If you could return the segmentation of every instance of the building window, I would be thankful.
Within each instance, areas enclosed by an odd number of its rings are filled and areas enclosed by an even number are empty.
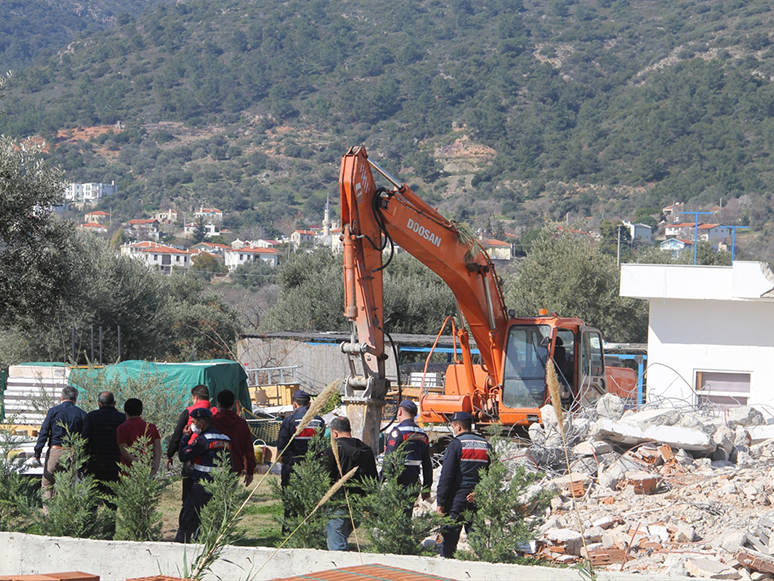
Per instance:
[[[700,404],[711,403],[723,408],[727,408],[747,405],[749,397],[751,373],[697,371],[695,384]]]
[[[156,254],[154,254],[154,261],[157,261],[158,259],[158,255]]]

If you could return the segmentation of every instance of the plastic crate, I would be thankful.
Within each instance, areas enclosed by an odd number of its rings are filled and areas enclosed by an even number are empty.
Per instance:
[[[263,440],[268,446],[276,446],[282,421],[283,420],[263,419],[247,419],[247,423],[255,439]]]

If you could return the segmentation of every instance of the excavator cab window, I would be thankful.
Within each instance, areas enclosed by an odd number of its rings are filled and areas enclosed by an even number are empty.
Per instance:
[[[548,355],[548,347],[551,330],[548,325],[515,325],[510,327],[507,346],[502,401],[503,405],[513,409],[542,407],[545,400],[545,388],[546,374],[545,367]]]
[[[567,392],[573,392],[575,388],[574,386],[575,376],[575,333],[570,329],[557,329],[556,334],[553,355],[556,366],[559,379],[564,385]]]

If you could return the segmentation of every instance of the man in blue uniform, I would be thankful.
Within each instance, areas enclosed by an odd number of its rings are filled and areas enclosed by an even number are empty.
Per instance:
[[[231,467],[230,448],[230,441],[228,437],[220,432],[212,426],[212,412],[204,406],[191,411],[190,415],[192,423],[184,428],[179,447],[178,456],[182,462],[190,462],[193,469],[192,477],[193,483],[191,490],[183,504],[179,517],[179,528],[175,538],[176,542],[189,543],[195,536],[200,524],[200,510],[208,503],[213,494],[206,491],[202,484],[202,480],[212,480],[212,473],[220,468],[216,465],[216,458],[221,451],[225,451],[227,458],[227,469]]]
[[[53,494],[53,489],[58,463],[64,452],[63,444],[68,432],[72,434],[81,434],[87,413],[75,405],[78,395],[77,388],[68,385],[61,391],[61,403],[49,409],[40,430],[34,450],[35,460],[39,465],[43,449],[48,443],[48,449],[43,467],[42,487],[42,495],[44,499],[50,499]]]
[[[293,470],[293,465],[301,461],[308,450],[309,443],[316,433],[324,431],[325,427],[324,419],[316,415],[307,426],[291,441],[292,436],[296,431],[298,425],[309,409],[310,395],[300,389],[294,392],[292,400],[293,414],[284,419],[278,436],[277,449],[280,454],[285,450],[281,457],[282,464],[281,473],[281,485],[284,489],[288,484]],[[284,448],[290,443],[286,451]]]
[[[443,542],[441,552],[444,558],[453,558],[456,551],[462,526],[466,526],[466,532],[470,532],[470,523],[461,516],[465,510],[475,510],[473,490],[480,480],[480,469],[488,469],[490,462],[490,447],[484,438],[472,433],[472,416],[466,412],[455,412],[450,423],[455,437],[447,448],[437,489],[437,512],[454,518],[456,524],[442,527]]]
[[[433,476],[433,470],[429,445],[429,439],[423,429],[416,425],[415,420],[418,411],[415,402],[408,400],[402,400],[399,405],[396,418],[399,424],[391,430],[385,448],[385,456],[394,452],[404,441],[407,454],[405,460],[404,467],[398,478],[398,483],[404,487],[410,487],[420,482],[420,470],[422,474],[422,498],[425,500],[429,499]]]

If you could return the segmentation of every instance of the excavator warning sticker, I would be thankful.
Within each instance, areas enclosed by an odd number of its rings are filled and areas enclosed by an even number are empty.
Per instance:
[[[408,218],[407,228],[416,233],[421,237],[438,247],[440,247],[441,242],[441,238],[433,233],[429,230],[423,226],[415,222],[412,218]]]

